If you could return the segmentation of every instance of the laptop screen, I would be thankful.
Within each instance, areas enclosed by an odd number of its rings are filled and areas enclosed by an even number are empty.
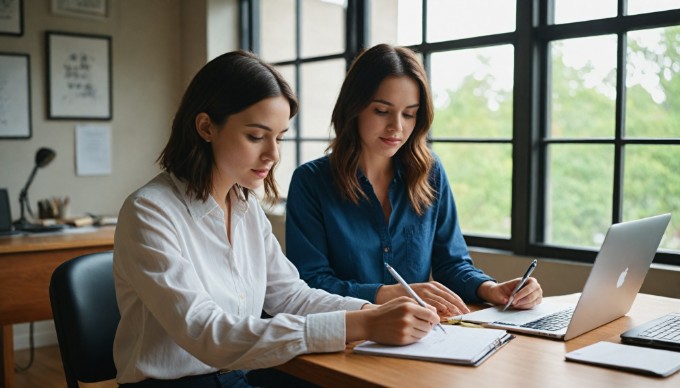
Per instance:
[[[12,221],[8,191],[8,190],[4,188],[0,188],[0,232],[12,231]]]

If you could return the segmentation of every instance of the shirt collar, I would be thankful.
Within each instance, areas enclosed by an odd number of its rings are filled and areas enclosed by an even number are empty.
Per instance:
[[[187,183],[170,173],[171,178],[186,206],[192,218],[197,221],[216,211],[222,217],[226,216],[219,205],[211,195],[204,201],[187,194]],[[231,189],[230,193],[232,202],[232,215],[237,219],[241,219],[247,212],[249,208],[249,204],[240,191]]]
[[[209,195],[205,201],[195,198],[187,193],[187,183],[174,175],[175,174],[170,174],[173,182],[177,189],[179,195],[183,200],[192,218],[197,221],[203,218],[212,212],[216,211],[223,213],[216,201]]]
[[[397,180],[401,180],[403,176],[403,167],[401,162],[396,158],[392,158],[394,166],[395,172],[393,179],[393,182],[396,182]],[[368,178],[365,175],[361,169],[357,169],[357,177],[360,183],[361,182],[368,182]]]

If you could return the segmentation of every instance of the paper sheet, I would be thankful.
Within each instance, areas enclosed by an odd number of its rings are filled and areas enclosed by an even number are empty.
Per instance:
[[[111,132],[111,127],[108,125],[78,125],[76,128],[76,174],[79,176],[93,176],[110,175],[112,171]]]
[[[602,341],[565,354],[565,358],[570,361],[575,361],[617,369],[627,370],[638,373],[651,374],[661,376],[668,376],[680,370],[680,353],[666,350],[648,348]]]

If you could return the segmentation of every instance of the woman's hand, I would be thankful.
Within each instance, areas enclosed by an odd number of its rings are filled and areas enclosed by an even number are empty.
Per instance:
[[[440,319],[433,307],[421,307],[412,299],[408,297],[399,297],[381,305],[364,305],[361,310],[346,312],[346,340],[350,342],[358,340],[369,340],[383,344],[392,345],[406,345],[417,341],[427,335],[435,324],[439,323]]]
[[[512,280],[501,283],[497,283],[489,281],[482,283],[479,287],[477,293],[479,297],[488,302],[499,305],[505,305],[508,301],[513,290],[521,280],[521,278],[517,278]],[[519,309],[529,309],[541,303],[542,299],[542,289],[536,278],[529,277],[524,285],[515,295],[511,304],[512,308]]]
[[[432,280],[431,282],[410,284],[411,287],[424,302],[436,308],[437,313],[440,317],[445,318],[467,313],[470,311],[466,305],[460,297],[452,291],[440,283]],[[382,304],[401,296],[409,296],[403,286],[397,284],[395,285],[384,285],[379,288],[376,297],[376,304]]]

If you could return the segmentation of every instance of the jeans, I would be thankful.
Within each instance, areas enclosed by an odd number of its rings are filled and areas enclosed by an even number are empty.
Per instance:
[[[226,373],[218,372],[204,375],[194,376],[189,376],[178,379],[170,380],[147,379],[140,382],[134,383],[120,384],[119,388],[211,388],[244,388],[251,387],[246,378],[244,372],[239,370]]]

